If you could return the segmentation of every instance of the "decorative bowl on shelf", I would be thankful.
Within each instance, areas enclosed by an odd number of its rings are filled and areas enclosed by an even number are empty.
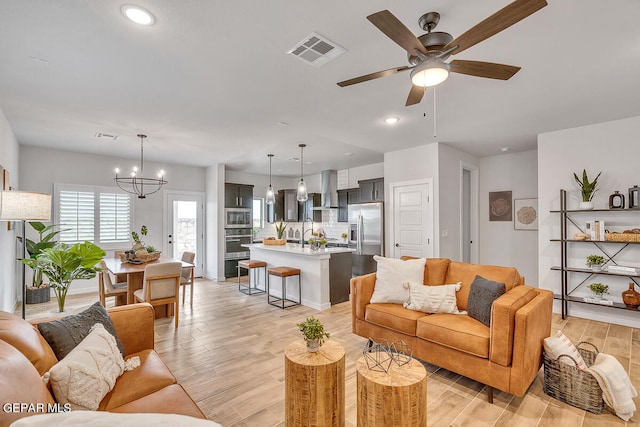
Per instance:
[[[264,239],[263,242],[264,245],[285,245],[287,241],[285,240],[287,239]]]

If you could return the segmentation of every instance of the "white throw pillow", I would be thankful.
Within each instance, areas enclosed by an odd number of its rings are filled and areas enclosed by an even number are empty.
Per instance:
[[[408,288],[412,285],[422,285],[424,280],[424,273],[426,258],[419,259],[405,260],[390,258],[385,258],[377,255],[373,257],[377,264],[376,281],[374,291],[369,303],[390,303],[403,304],[409,301],[410,293]]]
[[[427,313],[452,313],[456,314],[460,313],[457,307],[456,292],[462,288],[460,282],[456,284],[452,284],[435,286],[415,285],[410,286],[410,302],[403,305],[407,308],[413,310],[421,311]]]
[[[47,377],[51,383],[57,402],[61,404],[69,403],[72,410],[81,409],[96,410],[104,397],[114,386],[117,378],[124,372],[125,362],[114,338],[100,322],[91,327],[91,332],[68,354],[45,374],[45,381]]]
[[[560,355],[570,355],[576,362],[578,368],[583,370],[587,369],[587,365],[579,352],[572,342],[559,330],[554,337],[548,337],[543,340],[543,344],[544,350],[548,358],[555,361]],[[560,362],[572,366],[576,365],[568,358],[564,357],[559,360]]]

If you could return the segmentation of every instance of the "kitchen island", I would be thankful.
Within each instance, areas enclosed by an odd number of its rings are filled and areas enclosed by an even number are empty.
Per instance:
[[[249,248],[251,252],[251,259],[265,261],[269,267],[287,266],[301,269],[301,304],[319,310],[329,309],[331,305],[349,300],[349,284],[351,277],[351,254],[355,249],[338,247],[326,248],[315,251],[306,244],[304,248],[299,244],[288,243],[284,245],[274,245],[254,244],[242,245]],[[287,288],[287,298],[298,301],[299,297],[296,278],[290,276]],[[271,280],[271,294],[277,297],[282,297],[281,292],[280,279],[274,276]],[[258,288],[265,289],[264,276],[259,275],[259,282],[255,284]]]

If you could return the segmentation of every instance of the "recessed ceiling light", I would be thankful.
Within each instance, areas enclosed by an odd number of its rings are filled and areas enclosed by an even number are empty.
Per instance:
[[[395,124],[399,121],[399,118],[397,117],[388,117],[384,119],[384,121],[385,123],[390,125]]]
[[[139,6],[130,4],[126,4],[121,7],[121,11],[125,17],[138,24],[143,25],[150,25],[154,24],[155,20],[154,16],[147,10]]]
[[[499,150],[502,152],[506,152],[509,151],[509,147],[503,147]]]

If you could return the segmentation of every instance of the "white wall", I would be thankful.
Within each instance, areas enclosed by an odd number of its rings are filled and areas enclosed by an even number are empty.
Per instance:
[[[439,208],[439,230],[436,234],[440,249],[439,256],[461,261],[462,257],[460,250],[461,232],[461,214],[462,210],[460,194],[462,190],[461,173],[461,162],[473,165],[478,165],[478,158],[444,144],[440,143],[438,147],[438,169],[439,173],[438,180]]]
[[[15,230],[8,231],[6,222],[0,222],[0,310],[12,312],[15,308],[17,300],[21,297],[21,289],[20,285],[22,282],[20,277],[21,271],[16,260],[16,231],[22,227],[16,225]],[[0,165],[10,172],[10,182],[13,187],[20,190],[24,189],[21,185],[19,179],[19,146],[14,134],[2,110],[0,110]]]
[[[427,145],[385,153],[384,158],[385,197],[386,201],[385,206],[385,254],[390,257],[392,253],[391,248],[393,238],[389,234],[390,228],[389,223],[391,216],[392,203],[391,202],[390,185],[399,183],[419,180],[423,180],[428,178],[433,180],[434,231],[434,235],[439,235],[439,193],[438,188],[439,184],[438,161],[438,143],[433,143]],[[439,239],[435,239],[434,252],[434,256],[440,256]]]
[[[551,266],[560,265],[560,243],[549,241],[560,237],[560,215],[548,211],[559,208],[559,190],[564,189],[569,191],[569,209],[576,209],[581,199],[579,189],[573,178],[573,172],[580,173],[585,168],[592,180],[600,170],[599,189],[594,198],[595,208],[608,208],[608,196],[617,190],[626,195],[628,188],[640,183],[637,161],[640,157],[640,145],[637,140],[640,133],[640,117],[631,118],[543,134],[538,136],[538,191],[540,220],[539,243],[539,273],[540,287],[560,293],[560,271],[550,271]],[[577,316],[636,327],[640,326],[637,313],[573,303],[569,307],[569,314]],[[616,230],[640,227],[640,213],[612,213],[584,212],[575,215],[580,224],[591,219],[604,219],[606,228]],[[591,244],[574,243],[569,246],[568,265],[574,267],[584,267],[585,256],[597,253],[597,249]],[[587,281],[586,285],[596,280],[610,286],[610,299],[621,302],[621,292],[628,288],[626,279],[609,276],[597,276],[592,280]],[[617,259],[621,265],[640,266],[640,247],[631,244]],[[620,246],[615,244],[605,244],[605,249],[611,252]],[[577,284],[576,279],[583,280],[585,275],[573,274],[572,283]],[[589,291],[580,291],[577,296],[589,295]],[[560,306],[556,302],[554,310],[559,312]],[[572,235],[577,230],[570,228],[568,234]]]
[[[206,236],[205,243],[206,261],[204,276],[212,280],[222,280],[224,276],[224,198],[225,170],[224,164],[216,164],[206,169],[205,178],[206,183],[205,194],[205,222]]]
[[[359,186],[358,182],[359,180],[372,179],[379,178],[384,176],[384,162],[374,164],[351,168],[339,171],[346,175],[347,179],[346,186],[338,186],[339,189],[348,188],[355,188]]]
[[[53,183],[64,184],[89,185],[112,187],[120,192],[113,180],[115,166],[127,171],[137,161],[133,160],[37,147],[20,145],[20,171],[21,189],[53,194]],[[134,197],[134,207],[133,230],[137,229],[146,224],[149,231],[145,239],[146,244],[161,248],[165,242],[163,227],[163,196],[160,192],[141,200]],[[205,186],[205,169],[198,167],[145,162],[145,170],[152,171],[163,169],[168,182],[161,191],[174,190],[204,192]],[[95,280],[74,284],[70,289],[70,294],[96,290]]]
[[[516,267],[521,275],[525,276],[525,284],[532,286],[538,286],[538,231],[530,231],[514,230],[514,222],[495,221],[489,222],[489,212],[488,193],[495,191],[512,191],[512,199],[533,198],[538,197],[538,169],[537,150],[487,157],[479,159],[479,214],[479,233],[480,237],[479,254],[479,260],[480,264],[511,266]]]

